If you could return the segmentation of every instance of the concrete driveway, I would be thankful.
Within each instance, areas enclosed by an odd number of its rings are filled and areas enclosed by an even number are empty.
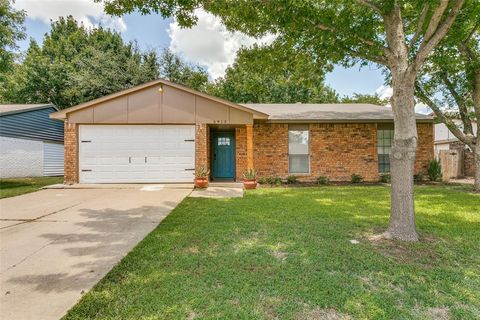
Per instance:
[[[123,257],[140,241],[162,221],[179,202],[191,192],[191,188],[166,186],[131,186],[127,188],[77,189],[51,189],[0,200],[0,319],[59,319]]]

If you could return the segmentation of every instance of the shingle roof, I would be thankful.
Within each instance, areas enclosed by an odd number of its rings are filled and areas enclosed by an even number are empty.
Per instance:
[[[275,121],[323,121],[327,122],[356,121],[393,121],[393,113],[391,108],[387,107],[370,104],[305,104],[297,103],[295,104],[242,104],[247,107],[269,115],[268,120]],[[431,116],[420,114],[416,114],[417,120],[430,121],[434,120]]]
[[[54,105],[50,104],[0,104],[0,115],[2,115],[16,113],[34,110],[38,109],[42,109],[48,107],[52,107],[56,109],[57,109]]]

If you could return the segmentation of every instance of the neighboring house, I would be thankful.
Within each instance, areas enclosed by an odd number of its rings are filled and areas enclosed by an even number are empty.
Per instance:
[[[441,150],[452,150],[459,151],[459,161],[461,162],[459,166],[459,172],[458,176],[474,176],[475,172],[474,155],[471,149],[462,142],[457,139],[444,123],[437,123],[434,127],[435,134],[434,136],[435,156],[438,157]],[[462,128],[464,123],[459,119],[453,119],[454,123],[460,128]],[[473,132],[477,132],[477,123],[472,121]]]
[[[259,177],[296,175],[302,180],[313,180],[320,176],[327,176],[333,181],[349,181],[352,174],[360,174],[368,181],[378,181],[379,174],[389,172],[389,156],[393,135],[393,114],[390,108],[365,104],[236,104],[163,80],[157,80],[54,113],[51,118],[65,121],[65,183],[105,183],[192,182],[195,169],[204,166],[210,168],[212,180],[241,180],[245,170],[250,167],[256,169]],[[415,173],[425,173],[428,162],[433,158],[433,120],[430,116],[417,115],[419,144],[415,167]]]
[[[0,178],[23,177],[52,176],[63,175],[63,123],[48,118],[50,113],[58,111],[56,107],[50,104],[34,104],[18,105],[0,105]]]

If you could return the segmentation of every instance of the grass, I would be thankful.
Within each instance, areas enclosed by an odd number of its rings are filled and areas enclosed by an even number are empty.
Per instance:
[[[11,197],[32,192],[39,190],[41,187],[52,184],[63,183],[63,177],[35,177],[31,178],[18,178],[0,179],[0,199],[3,198]]]
[[[248,192],[243,199],[211,199],[187,198],[148,236],[131,252],[66,315],[64,319],[480,319],[480,195],[469,193],[465,187],[416,186],[417,228],[423,240],[414,244],[388,241],[370,242],[368,236],[383,231],[389,222],[389,188],[384,186],[338,186],[334,187],[262,189]],[[352,239],[358,240],[359,244],[351,244]]]

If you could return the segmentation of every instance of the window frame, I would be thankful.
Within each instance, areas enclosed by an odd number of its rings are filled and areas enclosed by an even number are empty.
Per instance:
[[[390,158],[391,150],[393,143],[394,133],[394,129],[393,125],[387,124],[382,125],[378,125],[377,128],[376,142],[377,148],[377,167],[379,175],[386,174],[390,174],[391,170],[391,165]],[[380,131],[384,131],[382,134],[386,131],[391,131],[390,145],[385,144],[385,143],[380,144],[380,140],[384,143],[386,139],[383,135],[381,139],[380,139]],[[390,153],[379,153],[379,149],[385,150],[385,148],[390,148]],[[383,156],[384,161],[380,162],[380,156]],[[385,161],[385,156],[387,156],[388,161]],[[388,170],[384,169],[388,164]]]
[[[300,176],[305,175],[310,175],[311,173],[310,140],[311,142],[310,135],[310,125],[308,124],[289,124],[288,127],[287,133],[288,153],[287,158],[288,156],[288,174]],[[290,131],[307,131],[308,136],[307,139],[307,153],[305,154],[291,154],[290,151]],[[306,156],[307,160],[307,172],[294,172],[290,171],[290,157],[291,155],[295,156],[296,155]]]

